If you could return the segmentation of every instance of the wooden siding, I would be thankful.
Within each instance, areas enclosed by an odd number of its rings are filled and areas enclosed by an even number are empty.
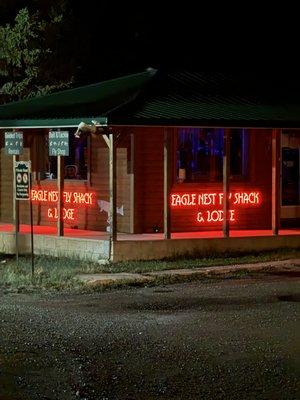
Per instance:
[[[12,186],[13,178],[13,157],[5,154],[5,149],[2,147],[0,150],[0,222],[5,223],[13,223],[13,184]]]
[[[124,207],[124,216],[117,214],[117,228],[119,232],[131,232],[130,222],[132,209],[133,217],[133,233],[152,232],[155,226],[163,231],[163,154],[164,132],[163,128],[145,127],[138,128],[127,128],[122,130],[117,150],[117,208]],[[249,154],[249,176],[242,182],[230,180],[229,191],[242,191],[260,190],[263,200],[261,205],[256,207],[239,207],[238,212],[238,221],[230,224],[230,229],[271,229],[271,130],[259,130],[251,129],[250,133]],[[92,191],[96,192],[96,200],[109,201],[108,184],[108,167],[109,155],[107,146],[101,136],[91,137],[90,170],[90,181],[65,181],[65,190]],[[2,147],[0,153],[0,176],[1,180],[0,191],[0,222],[12,222],[12,206],[13,202],[12,181],[12,156],[5,155],[2,136]],[[222,222],[211,226],[200,226],[196,221],[197,210],[189,209],[171,209],[171,228],[172,232],[189,231],[198,231],[212,229],[222,230]],[[76,226],[81,229],[105,231],[107,226],[107,212],[101,211],[97,203],[92,207],[79,209],[79,218],[75,225],[65,223],[65,227]],[[31,148],[34,177],[37,178],[38,165],[41,161],[40,154],[47,150],[41,148],[40,140],[37,136],[33,139],[32,130],[25,143],[26,147],[21,159],[28,160]],[[199,190],[209,192],[222,191],[222,183],[214,183],[204,182],[196,184],[173,184],[171,192],[194,192]],[[34,205],[34,223],[41,225],[56,225],[55,221],[49,222],[47,215],[48,205]],[[29,223],[29,203],[20,201],[20,224]],[[35,180],[34,185],[44,190],[52,186],[56,190],[56,180],[51,181],[47,180],[39,181]],[[132,178],[130,162],[134,165],[134,207],[130,202]],[[130,147],[130,134],[134,134],[134,159],[131,160]],[[177,154],[173,144],[172,155]],[[175,168],[175,159],[172,166]]]
[[[137,128],[134,130],[135,140],[135,167],[134,171],[135,175],[135,233],[144,232],[153,232],[153,227],[158,226],[162,232],[163,226],[163,153],[164,133],[162,128]]]
[[[135,232],[152,232],[154,226],[158,226],[162,231],[163,221],[163,129],[157,128],[135,128],[135,148],[136,152],[135,169]],[[240,191],[249,192],[253,190],[260,191],[262,196],[262,203],[258,206],[242,206],[236,209],[236,222],[230,224],[230,229],[262,229],[271,228],[271,130],[250,130],[249,157],[249,176],[242,182],[230,180],[229,191]],[[222,222],[209,225],[205,224],[201,225],[196,221],[198,209],[171,209],[171,232],[214,230],[222,230]],[[184,193],[201,191],[206,192],[222,192],[222,183],[203,182],[195,184],[173,184],[171,193],[178,192]],[[218,205],[216,209],[223,209]],[[175,154],[175,148],[172,153]]]
[[[65,227],[102,231],[106,231],[108,215],[105,211],[101,211],[97,200],[109,201],[108,184],[108,177],[109,171],[108,167],[109,155],[107,145],[101,136],[92,136],[91,141],[90,164],[90,181],[65,180],[64,191],[92,192],[96,193],[94,206],[84,208],[78,207],[78,221],[70,222],[65,221]],[[118,214],[118,231],[123,232],[130,232],[130,191],[128,186],[130,185],[130,175],[127,170],[128,168],[127,164],[128,160],[126,143],[121,142],[123,147],[117,148],[117,175],[118,179],[117,198],[117,203],[118,207],[123,206],[124,212],[124,216]],[[0,222],[11,223],[12,219],[13,181],[12,156],[7,156],[2,146],[0,154],[0,175],[1,179],[0,192]],[[38,177],[39,166],[43,158],[39,155],[47,149],[41,149],[41,142],[39,137],[27,132],[25,135],[34,139],[26,140],[25,144],[30,145],[30,147],[25,147],[23,154],[20,159],[29,161],[31,152],[33,176],[34,178]],[[47,214],[49,208],[56,206],[53,204],[34,203],[33,208],[33,220],[35,225],[50,226],[56,225],[56,221],[50,221]],[[33,179],[33,188],[40,190],[57,190],[57,180],[39,180]],[[20,224],[30,224],[29,203],[25,201],[20,201]]]

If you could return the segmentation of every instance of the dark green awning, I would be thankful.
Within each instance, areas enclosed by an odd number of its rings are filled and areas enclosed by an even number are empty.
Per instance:
[[[39,97],[6,104],[0,106],[0,128],[15,127],[33,127],[76,126],[82,121],[90,124],[92,119],[100,122],[110,112],[133,100],[157,71],[150,69],[144,72],[135,74],[82,87],[67,90]]]
[[[0,106],[0,128],[53,127],[66,127],[77,126],[82,121],[88,124],[94,119],[104,125],[169,126],[259,127],[300,128],[300,75],[279,75],[271,72],[263,73],[252,72],[228,73],[178,72],[168,73],[149,69],[143,72],[83,87],[63,91],[37,98],[7,104]]]
[[[300,75],[280,75],[273,73],[244,72],[236,73],[220,73],[186,72],[161,73],[156,75],[143,93],[130,103],[112,113],[109,117],[109,123],[119,125],[192,126],[241,127],[283,127],[289,127],[300,128]]]
[[[54,119],[56,118],[50,119],[16,119],[0,120],[0,129],[3,128],[54,128],[73,127],[77,127],[81,122],[85,122],[90,124],[92,120],[97,122],[100,126],[107,126],[107,117],[96,117],[92,118],[88,117],[81,117],[79,118],[60,118]]]

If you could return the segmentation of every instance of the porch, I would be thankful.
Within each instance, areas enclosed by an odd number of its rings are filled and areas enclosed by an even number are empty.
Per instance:
[[[97,262],[110,259],[114,261],[159,259],[170,257],[196,254],[205,256],[209,254],[219,254],[231,252],[253,252],[278,249],[279,248],[300,248],[300,229],[280,229],[277,235],[273,235],[272,230],[233,230],[228,237],[223,237],[223,231],[182,232],[170,234],[172,240],[164,239],[164,233],[127,234],[119,232],[112,248],[108,232],[103,232],[65,228],[63,237],[57,235],[56,227],[42,226],[34,226],[34,254],[39,254],[64,257],[69,257]],[[8,254],[15,254],[15,239],[14,228],[12,224],[0,224],[0,252]],[[30,225],[20,225],[19,242],[20,254],[29,254],[31,249],[30,238]]]

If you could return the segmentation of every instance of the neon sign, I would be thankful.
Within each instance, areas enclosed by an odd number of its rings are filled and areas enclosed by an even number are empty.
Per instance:
[[[63,208],[63,220],[66,221],[75,222],[78,218],[77,209],[71,208]],[[47,213],[49,220],[57,220],[58,218],[58,211],[56,207],[52,208],[48,208]]]
[[[64,203],[71,204],[75,204],[79,206],[91,205],[95,204],[95,192],[89,192],[67,191],[63,191],[63,199]],[[58,199],[58,190],[41,190],[31,189],[31,202],[48,203],[57,203]]]
[[[71,223],[77,221],[78,217],[78,208],[85,208],[94,206],[96,203],[96,192],[67,191],[63,191],[63,203],[65,206],[62,211],[63,220]],[[45,190],[32,188],[31,193],[31,202],[38,204],[47,204],[52,206],[47,208],[47,216],[50,220],[54,220],[54,221],[58,219],[58,210],[56,206],[58,199],[58,190]]]
[[[223,192],[211,192],[207,193],[203,192],[194,192],[190,193],[171,193],[171,207],[174,209],[186,209],[190,208],[195,209],[196,213],[195,221],[200,224],[205,223],[211,223],[222,222],[224,219],[224,212],[222,208],[217,208],[223,206],[224,194]],[[229,208],[227,217],[230,222],[237,222],[237,208],[244,207],[256,207],[261,205],[262,201],[262,195],[260,191],[253,190],[248,192],[244,191],[230,192],[228,195],[228,204]]]

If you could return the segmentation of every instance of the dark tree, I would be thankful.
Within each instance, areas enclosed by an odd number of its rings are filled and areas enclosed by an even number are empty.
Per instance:
[[[62,36],[61,30],[64,22],[64,16],[61,8],[57,8],[49,7],[47,18],[43,18],[42,12],[31,12],[26,8],[22,8],[17,14],[13,23],[6,23],[0,26],[0,93],[2,102],[12,101],[44,94],[63,88],[69,87],[73,80],[74,65],[69,57],[63,58],[62,55],[60,36]]]

